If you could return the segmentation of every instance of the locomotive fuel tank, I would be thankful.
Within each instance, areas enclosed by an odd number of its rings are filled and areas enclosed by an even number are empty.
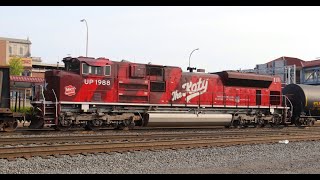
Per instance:
[[[145,126],[152,127],[171,127],[192,126],[229,126],[232,120],[232,115],[230,114],[194,114],[184,113],[186,114],[178,113],[148,113],[145,118],[147,122]]]
[[[289,84],[282,90],[283,94],[287,96],[292,103],[293,107],[293,117],[295,117],[305,114],[303,115],[314,116],[320,116],[320,98],[319,94],[320,90],[320,86],[309,85],[295,84]]]

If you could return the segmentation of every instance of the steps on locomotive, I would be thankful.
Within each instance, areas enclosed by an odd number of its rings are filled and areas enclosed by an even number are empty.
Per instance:
[[[45,122],[45,124],[55,124],[55,120],[56,108],[54,104],[48,104],[44,106],[45,113],[43,117],[43,119]]]

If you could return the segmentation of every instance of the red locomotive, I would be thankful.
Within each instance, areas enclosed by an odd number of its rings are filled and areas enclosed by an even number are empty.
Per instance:
[[[192,72],[183,72],[180,67],[134,63],[126,61],[117,62],[104,58],[96,58],[81,57],[75,58],[67,57],[62,60],[65,64],[65,70],[51,70],[45,72],[45,84],[34,88],[32,104],[36,113],[29,127],[40,128],[47,125],[58,129],[67,129],[73,127],[84,127],[88,129],[92,129],[110,126],[120,129],[129,128],[136,126],[199,126],[203,125],[240,126],[263,126],[267,124],[273,125],[290,123],[290,108],[285,104],[289,102],[282,96],[280,77],[228,71],[214,73]]]

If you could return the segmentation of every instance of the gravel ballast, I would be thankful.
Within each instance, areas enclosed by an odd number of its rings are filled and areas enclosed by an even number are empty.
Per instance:
[[[102,153],[95,155],[77,155],[73,157],[65,155],[59,158],[53,157],[46,159],[39,157],[35,157],[28,159],[19,158],[14,161],[9,161],[5,159],[0,159],[0,173],[5,174],[14,174],[19,173],[30,174],[80,174],[84,173],[89,174],[170,174],[195,174],[254,173],[286,173],[320,174],[320,142],[316,141],[311,142],[290,142],[286,144],[277,143],[273,144],[247,145],[243,146],[234,146],[222,148],[203,148],[184,150],[167,150],[154,152],[150,151],[106,154]]]

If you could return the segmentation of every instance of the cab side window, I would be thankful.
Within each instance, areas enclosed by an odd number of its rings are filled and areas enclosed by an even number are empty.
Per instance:
[[[111,74],[111,67],[112,66],[108,65],[106,66],[105,67],[105,76],[110,76]]]
[[[102,67],[98,66],[90,66],[91,68],[91,73],[90,74],[102,75]]]
[[[103,75],[103,67],[99,66],[89,66],[88,64],[84,63],[82,63],[82,74],[92,74],[99,75]]]

